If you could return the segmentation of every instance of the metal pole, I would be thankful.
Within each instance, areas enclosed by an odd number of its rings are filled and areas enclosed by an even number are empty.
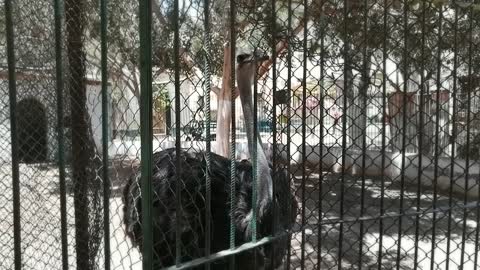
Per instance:
[[[17,134],[16,105],[16,79],[15,70],[16,68],[14,46],[14,34],[12,14],[12,0],[5,0],[5,8],[6,28],[8,69],[10,112],[11,140],[12,174],[13,196],[13,214],[14,248],[14,262],[15,270],[20,270],[22,265],[21,242],[20,198],[19,162]]]
[[[54,0],[55,20],[55,44],[56,66],[56,87],[57,109],[57,130],[58,152],[58,156],[60,195],[61,225],[62,262],[62,269],[67,270],[68,268],[68,247],[67,224],[67,211],[65,173],[65,159],[64,152],[65,154],[64,131],[64,102],[63,98],[64,90],[64,77],[63,68],[62,45],[63,36],[62,33],[62,12],[61,7],[62,5],[61,0]]]
[[[205,208],[206,208],[205,225],[206,230],[205,235],[205,256],[209,256],[211,252],[211,203],[211,181],[209,172],[211,167],[211,139],[210,135],[211,118],[210,111],[211,75],[210,61],[211,59],[210,32],[210,18],[209,16],[210,0],[204,0],[204,32],[205,60],[204,86],[205,108],[206,128],[205,132],[206,136],[206,176],[205,182],[206,190],[205,199],[206,203]],[[206,269],[210,270],[210,263],[206,263]]]
[[[143,227],[143,270],[153,270],[153,235],[152,212],[152,142],[153,138],[152,125],[152,63],[151,58],[152,52],[151,29],[152,23],[151,0],[142,0],[139,7],[140,19],[140,66],[141,88],[141,162],[142,213],[143,217],[142,223]]]
[[[230,75],[231,79],[230,83],[231,95],[231,135],[230,158],[230,218],[229,231],[230,233],[229,246],[231,250],[235,249],[235,237],[236,229],[234,217],[234,214],[236,210],[236,162],[236,116],[235,87],[235,64],[236,60],[235,55],[236,43],[235,20],[235,0],[230,0],[230,20],[229,24],[230,28],[229,32],[230,34],[230,61],[231,65]],[[235,269],[235,256],[231,255],[229,262],[229,269],[231,270]]]
[[[108,85],[107,62],[107,24],[108,20],[107,5],[107,0],[101,0],[100,5],[101,27],[101,75],[102,111],[102,147],[103,189],[104,225],[103,223],[104,231],[104,251],[105,255],[104,270],[110,270],[110,215],[109,210],[110,188],[110,183],[108,173],[108,118]]]
[[[174,73],[175,83],[175,121],[176,139],[175,143],[176,157],[176,166],[175,170],[176,174],[176,182],[179,183],[175,185],[176,203],[176,252],[176,265],[180,265],[181,255],[181,234],[180,229],[181,225],[180,223],[182,214],[181,195],[181,184],[182,179],[180,177],[182,171],[180,154],[181,150],[181,124],[180,113],[181,109],[180,80],[180,64],[179,60],[180,55],[179,50],[180,46],[179,25],[179,1],[175,0],[174,3],[174,66],[175,75]]]

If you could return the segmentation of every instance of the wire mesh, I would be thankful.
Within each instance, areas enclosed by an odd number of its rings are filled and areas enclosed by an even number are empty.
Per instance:
[[[147,125],[139,110],[146,106],[142,101],[142,69],[139,15],[140,1],[69,0],[57,1],[10,1],[13,33],[0,31],[0,189],[0,269],[14,269],[20,263],[23,269],[141,269],[145,259],[142,196],[141,153],[147,143],[152,150],[152,175],[153,264],[157,267],[209,265],[212,269],[235,269],[251,261],[272,268],[278,262],[286,269],[478,269],[480,152],[480,52],[480,3],[476,1],[325,0],[321,1],[199,1],[150,0],[151,4],[151,58],[152,70],[152,142],[141,142],[141,127]],[[272,225],[265,225],[257,212],[249,212],[258,222],[248,224],[245,235],[237,232],[236,214],[241,206],[251,210],[262,195],[254,183],[264,181],[254,170],[260,166],[258,149],[250,153],[238,78],[239,56],[257,49],[269,52],[271,58],[262,62],[252,87],[255,124],[270,164],[274,171]],[[10,36],[14,42],[16,106],[11,105],[7,41]],[[283,255],[280,228],[284,211],[291,211],[297,220],[287,235],[288,249]],[[20,210],[21,258],[14,255],[14,209]],[[280,196],[281,190],[279,170],[287,170],[290,191]],[[14,204],[15,164],[19,162],[19,208]],[[1,13],[0,27],[8,29],[7,13]],[[101,4],[106,6],[106,27],[102,27]],[[17,153],[12,153],[12,134],[18,145]],[[11,111],[15,113],[16,129],[12,130]],[[60,146],[59,136],[65,140],[64,152]],[[222,216],[219,224],[208,219]],[[252,240],[257,242],[234,248]],[[214,204],[222,200],[223,207]]]

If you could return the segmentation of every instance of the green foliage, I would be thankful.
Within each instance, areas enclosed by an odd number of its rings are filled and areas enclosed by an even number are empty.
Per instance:
[[[158,111],[162,111],[164,110],[171,105],[171,101],[169,97],[168,92],[165,86],[163,85],[155,85],[153,88],[153,104],[154,110]]]

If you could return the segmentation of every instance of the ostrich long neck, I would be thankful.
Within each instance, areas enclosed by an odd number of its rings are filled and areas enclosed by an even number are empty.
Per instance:
[[[258,176],[258,184],[257,208],[260,212],[260,214],[264,212],[265,208],[271,202],[273,190],[272,189],[272,180],[270,170],[258,131],[254,134],[254,117],[252,101],[252,78],[247,74],[243,74],[240,72],[237,79],[244,116],[246,132],[247,133],[248,147],[250,155],[252,158],[254,147],[254,140],[257,140],[257,168],[259,173]]]

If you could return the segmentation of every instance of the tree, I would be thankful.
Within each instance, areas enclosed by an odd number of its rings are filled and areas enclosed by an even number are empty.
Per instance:
[[[387,1],[387,7],[383,6],[384,1],[365,0],[333,1],[314,0],[310,2],[305,15],[303,3],[292,1],[292,6],[288,7],[287,1],[276,1],[275,19],[272,15],[271,1],[259,1],[243,0],[236,2],[236,12],[235,29],[237,52],[247,48],[260,47],[268,51],[275,37],[277,55],[281,57],[289,46],[294,51],[302,48],[298,35],[308,24],[308,58],[315,61],[321,54],[324,60],[343,67],[345,85],[343,92],[347,104],[346,113],[348,135],[352,138],[354,147],[360,148],[363,144],[367,122],[366,111],[368,93],[372,86],[372,77],[383,72],[383,40],[387,48],[387,61],[395,62],[400,79],[408,78],[407,91],[417,91],[422,75],[425,82],[433,81],[437,65],[436,61],[438,49],[439,7],[443,7],[445,16],[452,11],[452,3],[439,1],[428,2],[406,1],[407,17],[403,17],[404,1],[396,0]],[[229,14],[225,9],[228,1],[214,1],[210,6],[211,59],[212,73],[222,80],[211,88],[217,96],[217,153],[229,156],[229,137],[231,114],[232,83],[230,79],[231,63],[230,25]],[[122,81],[135,97],[139,97],[138,36],[134,34],[137,28],[137,5],[135,1],[126,3],[119,0],[109,1],[111,12],[119,15],[111,18],[109,36],[109,66],[112,77]],[[204,44],[203,1],[181,2],[179,15],[180,37],[181,72],[189,79],[203,81]],[[153,5],[155,18],[153,35],[155,76],[163,72],[173,74],[173,0],[157,1]],[[440,46],[451,63],[453,42],[451,21],[444,20],[442,27],[445,35]],[[387,87],[403,90],[403,81],[398,82],[386,75]],[[459,31],[467,28],[468,16],[461,15],[459,22]],[[267,75],[271,63],[277,59],[265,62],[260,72]],[[289,27],[287,17],[289,8],[292,21]],[[91,37],[98,42],[98,36],[92,31]],[[459,39],[459,48],[469,47],[462,45],[463,40]],[[384,23],[385,7],[388,15]],[[460,49],[462,57],[467,49]],[[322,39],[325,47],[319,46]],[[398,141],[393,142],[401,148]],[[307,22],[303,21],[307,14]]]
[[[72,162],[72,176],[74,197],[75,219],[75,235],[76,263],[78,269],[95,269],[97,254],[100,246],[102,235],[102,216],[101,183],[96,176],[100,161],[93,138],[86,101],[86,63],[84,49],[85,17],[85,0],[65,0],[66,24],[66,43],[68,66],[68,92],[70,96],[71,120]]]
[[[400,92],[420,93],[423,81],[423,93],[429,93],[429,85],[435,85],[438,81],[442,86],[445,81],[451,81],[454,68],[453,59],[456,50],[457,60],[457,75],[466,73],[469,40],[466,35],[470,20],[479,21],[471,16],[478,16],[478,12],[470,12],[470,7],[462,8],[452,1],[380,1],[366,0],[360,1],[351,0],[347,1],[318,1],[309,9],[318,36],[323,35],[326,45],[322,54],[326,60],[334,62],[343,59],[339,64],[343,66],[343,75],[346,84],[343,88],[343,95],[346,100],[347,133],[352,140],[354,149],[362,146],[366,128],[366,99],[373,82],[372,77],[385,72],[387,89],[394,89]],[[399,126],[392,142],[395,149],[402,149],[402,133],[407,132],[407,148],[417,149],[416,141],[423,140],[422,150],[427,154],[431,151],[427,143],[433,139],[433,130],[426,125],[419,127],[419,109],[416,104],[407,116],[407,124],[404,128],[401,113],[397,122]],[[383,69],[383,60],[397,65],[394,74],[398,74],[400,81],[395,81],[389,73]],[[407,126],[417,127],[411,130],[424,129],[424,137],[419,139],[417,133],[408,133]],[[310,53],[319,53],[319,44],[312,44]],[[441,60],[441,75],[436,75]],[[457,27],[458,37],[454,38],[454,27]],[[474,36],[473,44],[478,44],[478,37]],[[458,12],[458,21],[453,17],[454,12]],[[386,58],[383,57],[385,45]],[[377,89],[382,85],[376,85]]]
[[[110,13],[117,16],[111,16],[108,35],[109,43],[108,59],[110,76],[116,81],[118,86],[132,92],[138,102],[140,92],[138,52],[139,44],[138,35],[134,33],[138,27],[138,18],[137,14],[138,4],[134,1],[127,2],[118,0],[111,0],[109,4]],[[221,78],[220,85],[215,85],[211,88],[217,96],[217,152],[225,156],[229,155],[229,133],[231,122],[231,89],[230,72],[232,65],[230,51],[230,35],[229,14],[224,11],[228,1],[214,1],[210,9],[212,21],[210,26],[211,38],[211,51],[210,60],[213,74]],[[203,80],[204,43],[203,6],[201,1],[194,1],[189,4],[182,2],[180,7],[179,18],[181,45],[180,51],[181,59],[181,73],[191,80]],[[237,38],[237,46],[245,48],[258,46],[268,50],[272,34],[268,30],[271,25],[269,21],[271,12],[270,7],[270,1],[257,1],[245,0],[236,2],[238,15],[235,27],[235,31]],[[174,26],[173,1],[169,0],[153,1],[154,25],[152,34],[155,72],[153,78],[162,73],[173,73],[174,66],[173,55],[173,38]],[[100,53],[97,49],[99,42],[99,19],[95,12],[89,12],[90,16],[87,34],[91,47],[87,52],[88,63],[93,67],[100,68]],[[277,52],[283,52],[287,47],[285,34],[278,39]],[[267,73],[273,60],[266,62],[261,74]],[[304,26],[300,24],[292,31],[292,35],[298,34]],[[282,7],[279,11],[285,13],[286,8]],[[277,29],[285,29],[285,26],[277,26]],[[122,92],[116,95],[123,96]]]

